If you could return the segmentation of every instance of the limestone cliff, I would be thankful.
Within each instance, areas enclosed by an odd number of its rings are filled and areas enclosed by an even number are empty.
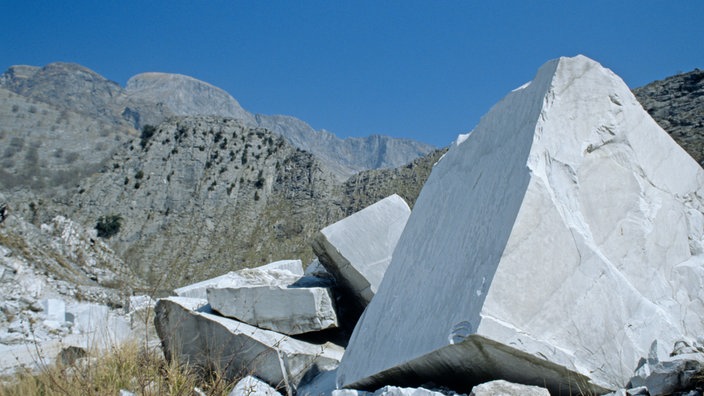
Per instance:
[[[320,166],[319,161],[310,154],[293,147],[280,137],[264,129],[245,126],[240,120],[213,117],[176,117],[160,125],[152,136],[134,140],[112,158],[105,171],[85,180],[66,201],[64,210],[85,224],[94,224],[100,216],[119,215],[123,220],[119,232],[109,241],[130,265],[154,284],[173,286],[188,280],[196,280],[229,270],[286,258],[313,258],[305,240],[319,229],[342,216],[342,209],[330,204],[336,187],[335,178]]]

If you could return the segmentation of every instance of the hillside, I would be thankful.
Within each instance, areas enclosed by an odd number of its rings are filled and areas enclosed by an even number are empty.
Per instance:
[[[83,178],[98,171],[103,164],[125,140],[130,139],[135,133],[128,128],[108,123],[101,119],[14,93],[0,87],[0,146],[2,150],[0,154],[0,190],[8,190],[16,188],[28,188],[40,193],[50,188],[74,185]]]

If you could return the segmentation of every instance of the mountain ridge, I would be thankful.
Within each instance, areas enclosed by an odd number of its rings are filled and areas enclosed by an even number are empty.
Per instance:
[[[402,165],[433,150],[433,146],[420,142],[383,136],[383,144],[374,143],[381,138],[367,138],[341,139],[324,130],[317,131],[303,121],[291,116],[252,114],[242,108],[237,100],[225,91],[211,84],[186,75],[152,72],[139,74],[129,79],[126,88],[79,64],[57,62],[41,67],[20,65],[10,67],[0,78],[0,86],[15,93],[89,116],[93,116],[127,130],[138,130],[147,125],[155,126],[173,115],[206,115],[230,117],[243,120],[250,126],[269,128],[283,136],[297,147],[311,152],[321,158],[341,180],[359,171],[379,167],[394,167]],[[358,139],[370,139],[369,143],[360,144]],[[320,142],[320,137],[325,137],[324,144]]]

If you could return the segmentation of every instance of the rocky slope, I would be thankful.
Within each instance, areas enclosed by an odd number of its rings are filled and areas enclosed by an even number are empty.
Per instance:
[[[113,157],[104,172],[86,179],[57,207],[85,224],[94,224],[102,216],[120,216],[122,221],[119,233],[109,241],[130,265],[154,284],[171,287],[187,280],[215,275],[228,270],[284,258],[312,258],[305,239],[342,215],[342,208],[333,204],[337,184],[334,176],[323,168],[315,157],[292,146],[280,137],[264,129],[245,126],[241,121],[214,117],[176,117],[160,125],[150,138],[136,139]]]
[[[61,353],[68,352],[62,359],[74,359],[92,348],[103,348],[120,340],[151,335],[145,316],[139,316],[137,301],[131,294],[146,290],[146,285],[104,241],[96,236],[96,230],[84,227],[62,216],[58,216],[37,227],[14,214],[8,213],[0,218],[0,293],[3,297],[0,307],[0,375],[10,374],[19,368],[25,370],[41,367],[51,362]],[[0,193],[0,208],[5,201]]]
[[[436,150],[401,167],[390,169],[371,170],[360,172],[346,180],[342,187],[342,207],[345,215],[350,215],[392,194],[397,194],[403,198],[412,209],[420,191],[438,159],[448,150],[446,148]]]
[[[228,93],[205,82],[184,75],[161,73],[146,73],[135,76],[129,80],[125,88],[80,65],[68,63],[53,63],[43,67],[27,66],[11,66],[0,78],[0,87],[30,99],[50,104],[62,110],[75,112],[111,125],[118,130],[127,131],[139,129],[146,125],[157,125],[170,116],[209,115],[240,119],[248,126],[267,128],[281,135],[296,147],[313,153],[342,179],[360,170],[400,166],[431,151],[433,146],[405,139],[397,139],[384,136],[374,136],[367,138],[341,139],[326,131],[317,131],[304,122],[289,116],[254,115],[248,112]],[[18,126],[8,120],[4,124],[5,128],[15,130]]]
[[[690,72],[673,76],[633,90],[634,93],[644,108],[699,164],[704,166],[704,71],[697,69]]]
[[[64,193],[42,198],[13,195],[9,206],[13,213],[21,214],[38,225],[49,221],[58,214],[64,214],[89,227],[95,227],[101,218],[120,217],[119,233],[105,238],[130,266],[154,286],[167,289],[187,281],[200,279],[226,271],[280,259],[301,258],[308,262],[313,256],[308,240],[321,228],[396,192],[412,204],[433,164],[443,151],[439,150],[398,169],[363,172],[342,183],[313,156],[292,146],[280,137],[264,129],[245,126],[241,121],[215,117],[176,117],[160,125],[153,134],[129,141],[104,165],[101,171],[73,186]]]

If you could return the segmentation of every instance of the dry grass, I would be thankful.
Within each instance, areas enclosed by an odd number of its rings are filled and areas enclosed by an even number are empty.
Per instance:
[[[159,350],[145,350],[135,343],[127,343],[115,349],[105,352],[98,356],[91,356],[79,359],[74,364],[66,365],[59,363],[44,368],[39,373],[21,372],[12,377],[3,379],[0,385],[0,396],[11,395],[118,395],[122,388],[138,395],[193,395],[196,387],[209,395],[227,395],[236,382],[227,381],[217,372],[204,373],[191,367],[179,365],[175,362],[167,362]]]

